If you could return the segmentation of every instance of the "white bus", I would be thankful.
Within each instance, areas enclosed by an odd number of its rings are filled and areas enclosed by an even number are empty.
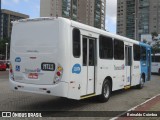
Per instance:
[[[86,25],[67,19],[59,17],[60,18],[42,18],[21,20],[13,22],[13,28],[11,38],[11,54],[10,83],[13,90],[58,96],[74,99],[78,100],[94,96],[98,96],[99,99],[103,102],[108,100],[112,91],[129,88],[132,86],[137,86],[142,89],[144,82],[150,80],[151,63],[150,65],[151,53],[151,47],[147,45],[134,40],[130,39],[117,35],[112,34],[108,32]]]
[[[150,72],[154,73],[158,73],[160,76],[160,54],[156,54],[152,55],[152,71]]]

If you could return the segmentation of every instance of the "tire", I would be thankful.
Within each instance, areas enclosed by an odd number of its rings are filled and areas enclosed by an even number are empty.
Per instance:
[[[140,84],[136,87],[139,89],[142,89],[144,86],[144,82],[145,80],[143,75],[140,80]]]
[[[103,103],[108,101],[110,97],[111,93],[111,84],[109,80],[106,80],[103,82],[102,93],[99,97],[98,95],[98,100]]]

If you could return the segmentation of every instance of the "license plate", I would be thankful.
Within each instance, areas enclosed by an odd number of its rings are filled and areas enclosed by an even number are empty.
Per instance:
[[[41,65],[41,69],[44,71],[55,71],[55,64],[53,63],[42,63]]]
[[[30,73],[28,76],[29,79],[38,79],[38,73]]]

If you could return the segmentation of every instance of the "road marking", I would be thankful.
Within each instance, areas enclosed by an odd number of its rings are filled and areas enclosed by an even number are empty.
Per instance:
[[[116,116],[116,117],[111,118],[110,120],[115,120],[119,118],[121,116],[131,111],[133,111],[140,106],[141,106],[150,101],[154,99],[159,96],[160,96],[160,94],[157,95],[151,98],[140,104],[132,108],[125,112],[121,114]]]

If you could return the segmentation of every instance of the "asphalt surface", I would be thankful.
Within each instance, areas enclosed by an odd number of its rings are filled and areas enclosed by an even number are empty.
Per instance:
[[[8,76],[8,72],[6,72],[0,71],[0,111],[126,111],[135,106],[136,106],[145,101],[160,93],[160,76],[156,75],[152,75],[152,79],[151,81],[146,83],[143,89],[139,90],[139,89],[132,88],[127,90],[122,90],[114,92],[113,93],[110,99],[107,103],[98,103],[96,99],[94,98],[87,99],[79,101],[51,96],[35,94],[30,93],[20,92],[10,90]],[[98,118],[88,118],[86,119],[97,120],[105,120],[110,118],[100,118],[96,117]],[[45,118],[45,119],[60,119],[65,119],[63,118]],[[64,118],[70,120],[71,119],[78,119],[73,117],[71,118]],[[40,120],[44,118],[38,118],[40,119]],[[49,117],[52,114],[50,113]],[[87,118],[82,118],[85,119]]]

